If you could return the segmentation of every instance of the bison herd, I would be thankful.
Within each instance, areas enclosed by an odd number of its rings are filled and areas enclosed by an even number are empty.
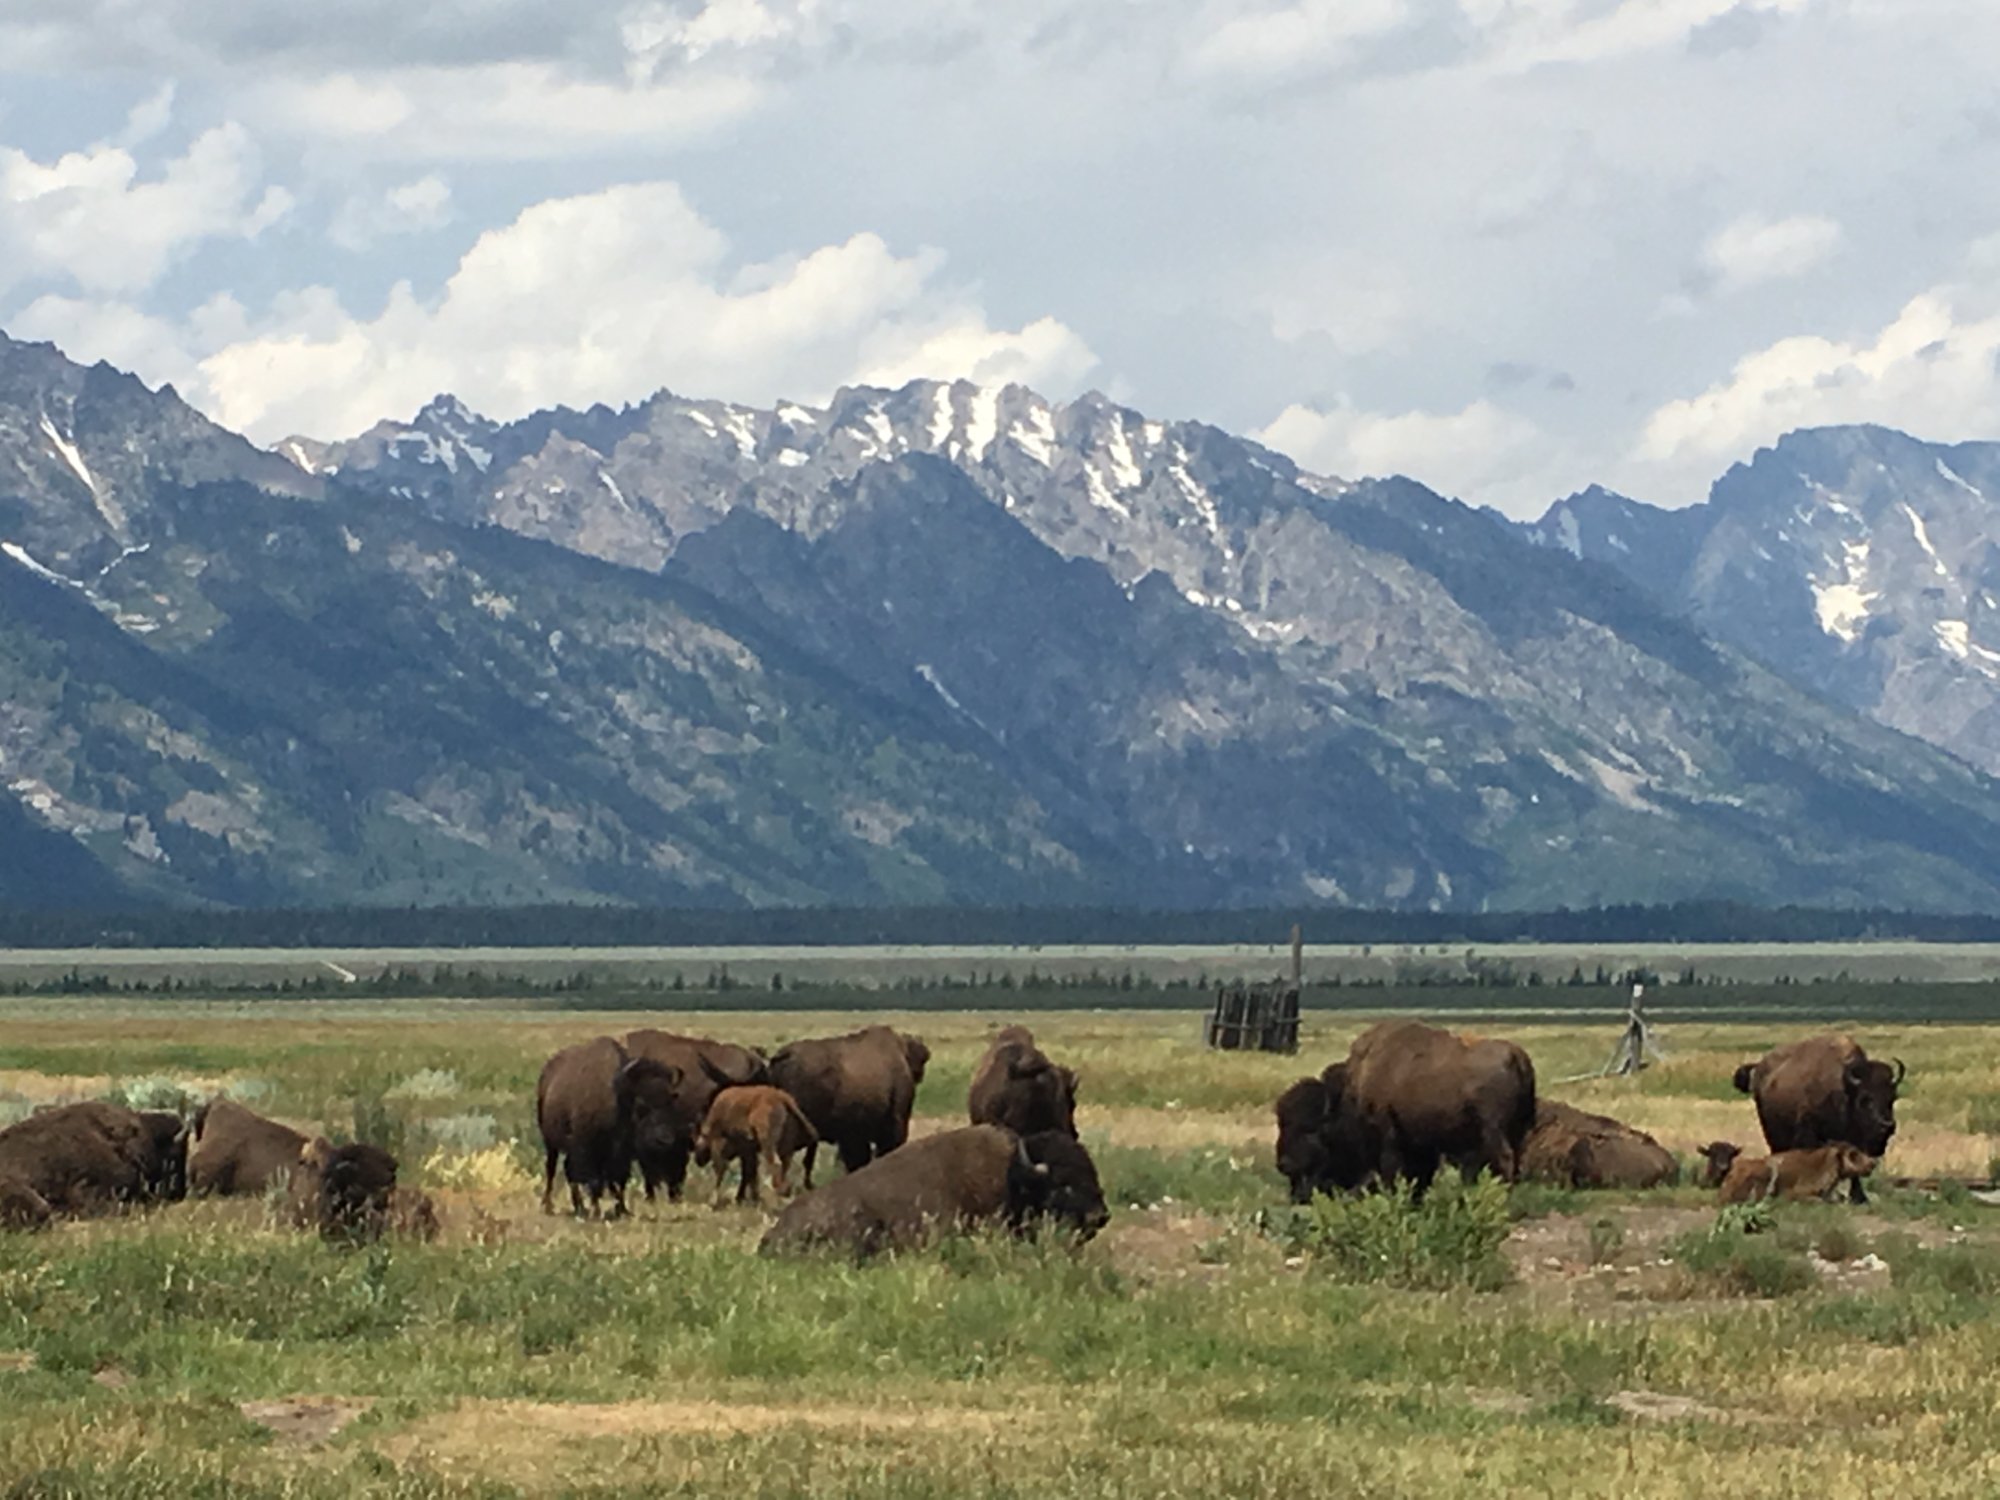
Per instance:
[[[1507,1181],[1530,1177],[1572,1187],[1646,1188],[1678,1180],[1680,1163],[1652,1137],[1611,1118],[1538,1097],[1533,1065],[1521,1047],[1503,1041],[1469,1040],[1416,1022],[1398,1020],[1373,1027],[1355,1041],[1345,1059],[1291,1086],[1276,1100],[1277,1164],[1298,1203],[1318,1193],[1341,1193],[1407,1182],[1419,1196],[1446,1163],[1470,1177],[1486,1170]],[[1766,1198],[1830,1197],[1844,1184],[1855,1203],[1865,1201],[1861,1179],[1872,1172],[1895,1130],[1894,1107],[1904,1068],[1874,1060],[1849,1037],[1830,1034],[1782,1046],[1735,1071],[1734,1087],[1752,1096],[1770,1155],[1749,1156],[1731,1142],[1702,1146],[1702,1179],[1726,1204]]]
[[[971,1077],[965,1126],[909,1141],[910,1115],[931,1054],[920,1039],[877,1024],[837,1037],[795,1041],[767,1055],[737,1044],[646,1029],[568,1046],[549,1059],[536,1082],[536,1119],[544,1148],[542,1210],[552,1212],[559,1167],[578,1217],[621,1217],[635,1169],[646,1196],[682,1197],[690,1164],[712,1168],[718,1205],[732,1165],[739,1171],[737,1201],[761,1201],[764,1178],[784,1203],[759,1246],[764,1253],[827,1247],[859,1257],[912,1245],[943,1229],[988,1226],[1021,1233],[1046,1224],[1088,1239],[1108,1218],[1096,1168],[1075,1127],[1078,1074],[1047,1056],[1023,1026],[997,1031]],[[1443,1167],[1585,1187],[1650,1187],[1679,1179],[1680,1163],[1651,1137],[1614,1119],[1538,1097],[1533,1062],[1515,1043],[1467,1038],[1412,1021],[1388,1021],[1362,1033],[1343,1059],[1286,1089],[1276,1102],[1277,1164],[1296,1201],[1405,1183],[1421,1195]],[[0,1228],[35,1228],[52,1218],[193,1196],[264,1196],[281,1202],[289,1221],[337,1241],[369,1240],[390,1229],[428,1238],[438,1230],[430,1199],[397,1183],[397,1161],[378,1146],[312,1137],[218,1095],[190,1118],[93,1101],[46,1108],[0,1132]],[[1855,1200],[1890,1140],[1903,1066],[1873,1060],[1848,1036],[1821,1036],[1780,1047],[1735,1071],[1734,1086],[1752,1097],[1770,1154],[1750,1155],[1728,1141],[1703,1146],[1701,1177],[1725,1202],[1831,1196],[1844,1186]],[[813,1175],[822,1143],[838,1153],[844,1174],[815,1188]]]
[[[636,1164],[650,1199],[662,1183],[671,1199],[682,1196],[688,1163],[713,1166],[719,1203],[731,1164],[740,1169],[737,1199],[759,1201],[764,1174],[779,1197],[791,1196],[791,1162],[803,1158],[801,1191],[784,1205],[760,1246],[767,1253],[826,1246],[861,1256],[914,1243],[942,1226],[1000,1225],[1021,1232],[1047,1221],[1086,1238],[1105,1223],[1105,1204],[1093,1162],[1075,1134],[1076,1074],[1043,1055],[1026,1028],[1010,1027],[997,1034],[975,1073],[968,1102],[969,1126],[909,1143],[910,1115],[931,1054],[920,1039],[878,1024],[840,1037],[794,1041],[767,1056],[736,1044],[647,1030],[580,1043],[550,1057],[537,1082],[537,1121],[544,1145],[543,1208],[552,1212],[555,1178],[561,1167],[575,1214],[623,1215],[627,1179]],[[845,1175],[815,1189],[813,1175],[822,1143],[837,1151]]]

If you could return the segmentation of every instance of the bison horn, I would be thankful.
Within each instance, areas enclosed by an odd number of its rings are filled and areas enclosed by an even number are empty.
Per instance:
[[[1904,1062],[1899,1058],[1892,1059],[1895,1065],[1895,1069],[1892,1082],[1899,1088],[1905,1076],[1906,1068]]]

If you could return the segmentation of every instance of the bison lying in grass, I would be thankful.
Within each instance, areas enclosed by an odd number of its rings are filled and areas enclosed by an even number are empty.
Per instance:
[[[187,1134],[179,1116],[163,1112],[143,1112],[94,1100],[44,1109],[0,1131],[0,1180],[13,1183],[8,1217],[36,1223],[47,1215],[82,1215],[125,1205],[176,1199],[185,1193]]]
[[[1676,1181],[1679,1169],[1675,1157],[1650,1136],[1607,1116],[1589,1113],[1560,1102],[1546,1100],[1538,1102],[1534,1126],[1524,1143],[1521,1155],[1521,1175],[1573,1188],[1648,1188]]]
[[[300,1131],[264,1117],[225,1096],[217,1096],[195,1114],[187,1168],[190,1190],[198,1196],[261,1196],[291,1178],[311,1137]]]
[[[942,1233],[990,1225],[1022,1232],[1046,1220],[1087,1239],[1109,1218],[1095,1168],[1087,1151],[1074,1137],[1051,1130],[1024,1139],[990,1124],[961,1128],[918,1140],[793,1201],[778,1217],[758,1248],[765,1254],[825,1248],[844,1251],[860,1259],[885,1250],[914,1247]]]
[[[1801,1150],[1779,1152],[1767,1157],[1738,1157],[1729,1168],[1719,1190],[1719,1201],[1726,1204],[1773,1198],[1799,1200],[1832,1198],[1843,1182],[1857,1187],[1861,1178],[1872,1172],[1878,1161],[1858,1148],[1844,1143]]]

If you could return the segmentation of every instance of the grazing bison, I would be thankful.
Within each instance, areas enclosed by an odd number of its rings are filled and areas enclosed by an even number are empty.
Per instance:
[[[397,1161],[387,1150],[361,1142],[335,1146],[323,1138],[313,1139],[301,1150],[288,1190],[294,1222],[301,1228],[313,1228],[326,1240],[353,1243],[378,1239],[388,1222],[391,1199],[396,1187]]]
[[[1380,1023],[1358,1038],[1349,1052],[1341,1109],[1353,1109],[1373,1169],[1385,1185],[1407,1177],[1419,1195],[1427,1189],[1441,1163],[1449,1160],[1469,1179],[1484,1168],[1511,1182],[1518,1174],[1521,1147],[1535,1120],[1535,1071],[1526,1053],[1512,1042],[1468,1039],[1412,1021]]]
[[[1701,1185],[1712,1188],[1719,1187],[1727,1177],[1732,1165],[1742,1153],[1742,1148],[1733,1142],[1713,1141],[1698,1148],[1698,1153],[1704,1160]]]
[[[559,1159],[570,1186],[573,1213],[585,1216],[584,1195],[589,1194],[591,1212],[600,1212],[605,1196],[612,1198],[612,1218],[627,1213],[624,1192],[636,1153],[663,1151],[678,1135],[680,1073],[677,1068],[630,1054],[614,1039],[602,1037],[557,1052],[545,1065],[538,1080],[536,1104],[538,1126],[545,1145],[544,1213],[553,1212],[552,1193]]]
[[[310,1139],[305,1133],[264,1117],[225,1096],[217,1096],[196,1113],[192,1128],[193,1140],[188,1152],[187,1175],[190,1190],[198,1196],[259,1196],[291,1178]]]
[[[1364,1187],[1373,1175],[1367,1147],[1354,1112],[1344,1107],[1347,1064],[1338,1062],[1325,1069],[1319,1077],[1301,1079],[1289,1087],[1276,1101],[1277,1140],[1276,1169],[1288,1179],[1292,1201],[1305,1204],[1314,1193],[1348,1192]]]
[[[161,1114],[156,1118],[110,1103],[90,1101],[44,1109],[0,1131],[0,1178],[10,1178],[38,1197],[55,1214],[80,1214],[173,1196],[184,1177],[185,1139],[177,1116]]]
[[[660,1185],[665,1185],[670,1201],[680,1200],[696,1136],[714,1098],[723,1088],[769,1083],[769,1065],[763,1054],[743,1046],[707,1038],[683,1036],[648,1028],[627,1033],[621,1043],[630,1055],[651,1060],[672,1073],[674,1085],[661,1093],[648,1139],[635,1144],[635,1161],[640,1169],[647,1199],[653,1200]]]
[[[1841,1143],[1813,1148],[1780,1152],[1767,1157],[1741,1157],[1733,1162],[1720,1186],[1719,1201],[1725,1204],[1752,1201],[1774,1197],[1789,1200],[1832,1198],[1843,1180],[1853,1185],[1874,1170],[1877,1160],[1853,1145]]]
[[[1767,1144],[1774,1153],[1846,1143],[1877,1159],[1884,1154],[1895,1131],[1894,1106],[1905,1067],[1869,1059],[1864,1050],[1847,1035],[1825,1035],[1777,1047],[1756,1062],[1738,1067],[1733,1079],[1737,1090],[1753,1095]],[[1853,1202],[1866,1201],[1858,1175],[1849,1181]]]
[[[845,1169],[852,1172],[904,1144],[915,1095],[930,1056],[923,1041],[878,1024],[839,1038],[796,1041],[782,1048],[770,1058],[771,1082],[791,1094],[821,1139],[836,1146]],[[810,1187],[818,1146],[807,1148],[805,1182]]]
[[[1674,1182],[1680,1170],[1676,1159],[1650,1136],[1609,1117],[1585,1112],[1560,1102],[1544,1100],[1537,1105],[1534,1125],[1523,1144],[1520,1159],[1521,1175],[1574,1188],[1648,1188]]]
[[[1074,1117],[1077,1077],[1071,1069],[1053,1063],[1036,1045],[1027,1027],[1008,1026],[997,1033],[976,1068],[969,1088],[968,1109],[971,1124],[995,1124],[1024,1136],[1052,1129],[1076,1136]]]
[[[0,1175],[0,1230],[36,1229],[45,1226],[52,1216],[50,1204],[33,1188],[16,1176]]]
[[[714,1166],[716,1205],[721,1206],[725,1177],[732,1162],[741,1164],[737,1201],[761,1201],[759,1185],[760,1162],[768,1166],[774,1190],[781,1197],[789,1195],[788,1173],[792,1156],[816,1144],[817,1134],[789,1094],[769,1085],[732,1086],[717,1093],[701,1126],[693,1151],[696,1164]]]
[[[782,1212],[759,1246],[763,1254],[831,1247],[862,1258],[884,1250],[914,1247],[943,1232],[999,1223],[1021,1233],[1045,1218],[1087,1239],[1108,1220],[1101,1187],[1087,1150],[1073,1137],[1054,1130],[1023,1139],[990,1124],[952,1130],[915,1141],[793,1201]]]

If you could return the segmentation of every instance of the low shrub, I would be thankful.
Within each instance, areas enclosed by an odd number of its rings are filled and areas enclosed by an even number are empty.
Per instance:
[[[168,1076],[150,1076],[118,1082],[107,1090],[104,1097],[107,1101],[135,1110],[164,1111],[186,1115],[191,1114],[199,1105],[203,1096]]]
[[[1289,1248],[1304,1253],[1341,1280],[1436,1290],[1463,1287],[1490,1292],[1507,1283],[1510,1268],[1500,1251],[1510,1231],[1506,1184],[1485,1175],[1469,1186],[1445,1175],[1420,1202],[1407,1182],[1388,1191],[1353,1197],[1318,1196],[1291,1215],[1283,1230]]]
[[[1729,1295],[1769,1298],[1802,1291],[1817,1285],[1817,1278],[1802,1252],[1761,1236],[1776,1221],[1768,1203],[1725,1205],[1710,1228],[1682,1235],[1669,1246],[1668,1258],[1680,1268],[1686,1289],[1707,1288]]]

